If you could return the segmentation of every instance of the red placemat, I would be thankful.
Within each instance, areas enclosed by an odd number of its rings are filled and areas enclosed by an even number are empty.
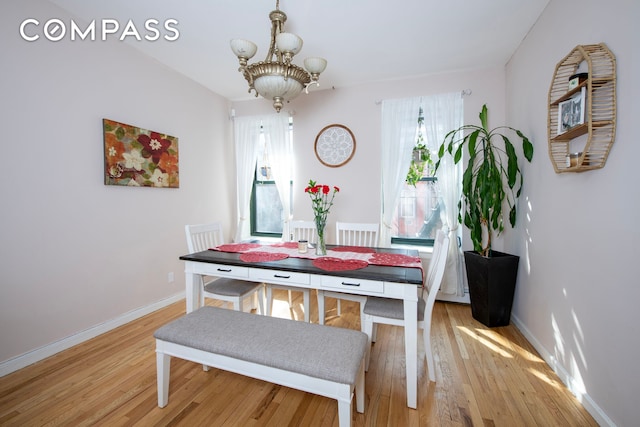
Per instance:
[[[401,254],[381,253],[375,253],[369,260],[371,264],[390,266],[406,266],[410,265],[412,266],[417,263],[421,263],[420,258]]]
[[[365,253],[376,253],[376,250],[372,248],[367,247],[353,246],[339,246],[331,249],[332,251],[343,252]]]
[[[233,243],[231,244],[227,244],[219,245],[211,250],[216,250],[224,252],[245,252],[251,249],[257,248],[262,245],[255,243]]]
[[[267,252],[256,251],[252,252],[244,253],[239,256],[241,261],[248,262],[259,262],[276,261],[288,258],[290,255],[283,253],[275,253]]]
[[[366,261],[353,259],[342,259],[331,257],[321,257],[313,260],[312,264],[316,267],[326,271],[341,271],[354,270],[364,268],[369,264]]]

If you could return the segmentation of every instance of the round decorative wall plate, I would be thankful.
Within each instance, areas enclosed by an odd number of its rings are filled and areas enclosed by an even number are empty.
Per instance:
[[[346,126],[338,124],[331,124],[322,129],[318,134],[316,138],[314,147],[317,158],[323,164],[329,167],[339,167],[349,162],[355,153],[356,143],[353,133]]]

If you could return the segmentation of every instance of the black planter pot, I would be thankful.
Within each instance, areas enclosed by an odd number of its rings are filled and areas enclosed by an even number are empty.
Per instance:
[[[490,327],[505,326],[509,324],[516,282],[519,259],[520,257],[492,250],[492,257],[484,257],[473,251],[465,251],[464,256],[469,288],[471,306],[473,318]]]

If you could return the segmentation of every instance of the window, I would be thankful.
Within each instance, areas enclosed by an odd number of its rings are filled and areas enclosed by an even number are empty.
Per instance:
[[[401,193],[392,225],[392,243],[432,246],[437,230],[443,227],[442,215],[443,211],[437,178],[433,177],[423,177],[413,186],[406,183]]]
[[[433,159],[437,154],[437,143],[427,140],[423,108],[419,107],[418,116],[411,162],[407,173],[407,177],[401,192],[393,217],[391,235],[391,243],[427,246],[432,246],[434,241],[437,230],[443,227],[444,205],[441,200],[441,196],[437,179],[434,175],[434,163]]]
[[[458,221],[458,210],[462,189],[462,169],[460,163],[455,164],[451,156],[444,156],[440,162],[436,179],[428,167],[415,175],[411,175],[411,161],[423,156],[414,157],[414,153],[420,144],[420,134],[424,146],[430,150],[431,157],[436,161],[438,148],[449,131],[461,127],[464,119],[463,100],[460,91],[428,96],[383,100],[381,111],[381,217],[385,226],[381,228],[381,243],[386,246],[394,243],[423,246],[432,245],[435,230],[442,229],[450,233],[450,252],[456,251],[456,255],[451,257],[451,264],[445,272],[441,292],[448,294],[464,295],[463,257],[460,239],[462,228]],[[422,108],[424,115],[418,114]]]
[[[250,228],[251,236],[268,237],[281,237],[283,232],[283,226],[284,210],[276,184],[272,174],[272,167],[270,159],[269,147],[266,141],[265,135],[261,131],[259,142],[258,152],[250,202]],[[289,133],[288,137],[292,138],[292,121],[290,117],[289,122]],[[294,184],[290,182],[291,186]]]
[[[251,218],[251,236],[266,236],[281,237],[283,228],[283,208],[277,188],[271,174],[271,169],[268,158],[268,153],[266,149],[263,135],[261,135],[260,148],[256,169],[254,176],[250,206]]]

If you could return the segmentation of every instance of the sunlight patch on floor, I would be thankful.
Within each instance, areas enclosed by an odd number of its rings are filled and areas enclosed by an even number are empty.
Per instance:
[[[563,384],[560,383],[554,379],[549,377],[548,375],[542,372],[537,369],[532,368],[528,368],[528,371],[536,377],[553,387],[557,389],[563,388]]]
[[[478,341],[482,344],[503,357],[508,358],[514,358],[511,354],[502,348],[485,338],[479,335],[468,328],[463,326],[458,326],[458,329],[465,333],[470,337]]]
[[[302,304],[296,304],[294,301],[291,309],[287,300],[280,300],[275,298],[273,299],[272,316],[274,317],[290,319],[295,320],[304,320],[304,309]],[[298,313],[302,314],[301,319]]]
[[[525,359],[532,362],[545,363],[540,357],[533,353],[519,346],[513,342],[509,339],[493,331],[489,330],[477,329],[476,331],[482,334],[495,341],[504,347],[516,352]]]

